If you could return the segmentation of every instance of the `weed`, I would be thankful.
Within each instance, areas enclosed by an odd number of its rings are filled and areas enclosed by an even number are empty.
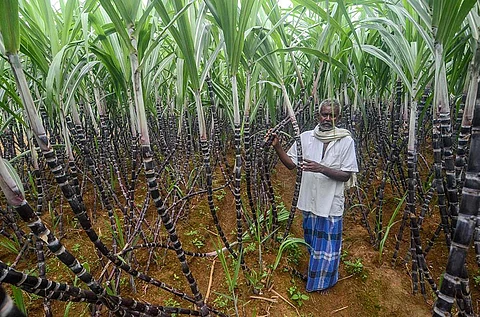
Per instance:
[[[305,246],[309,247],[309,245],[303,240],[305,239],[288,237],[287,239],[283,241],[279,248],[274,265],[273,264],[273,269],[274,271],[277,267],[284,251],[287,250],[297,249],[298,251],[295,256],[300,256],[298,252],[301,252],[299,246],[299,244],[307,245]],[[299,259],[300,258],[296,259],[298,261]],[[296,258],[291,258],[294,259]]]
[[[180,307],[180,303],[173,299],[174,298],[169,298],[165,300],[164,299],[164,304],[165,306],[176,307]]]
[[[405,193],[402,199],[397,199],[400,201],[397,205],[395,210],[390,218],[390,219],[384,233],[383,237],[380,242],[379,245],[379,258],[380,262],[382,261],[383,249],[388,236],[391,228],[399,221],[394,221],[402,206],[407,196],[408,192],[405,192]]]
[[[256,250],[256,246],[255,243],[251,242],[253,243],[249,243],[244,249],[245,254],[246,253],[253,252]]]
[[[173,299],[174,298],[169,298],[165,300],[164,299],[164,304],[165,306],[174,307],[180,307],[180,303]],[[178,316],[177,315],[177,314],[171,314],[172,317]]]
[[[476,271],[475,275],[473,275],[474,286],[477,287],[479,287],[480,285],[480,269]],[[443,274],[442,275],[443,277]]]
[[[309,299],[309,296],[301,292],[296,285],[290,286],[287,290],[290,296],[290,300],[291,299],[296,302],[296,303],[300,308],[303,304],[303,302]]]
[[[251,270],[246,276],[250,283],[249,284],[254,288],[254,293],[258,293],[256,291],[258,291],[264,288],[268,276],[268,272],[264,271],[265,272],[258,272],[254,270]]]
[[[215,193],[215,197],[218,201],[222,201],[225,197],[226,195],[226,191],[223,189],[221,189],[216,195]]]
[[[196,238],[192,241],[192,244],[196,246],[196,247],[200,249],[201,248],[206,244],[201,240],[202,239]]]
[[[216,293],[218,294],[216,298],[213,301],[217,307],[222,308],[229,307],[229,297],[223,294]]]
[[[345,271],[346,269],[347,273],[356,275],[360,276],[363,281],[367,278],[367,274],[364,269],[364,266],[361,259],[359,258],[358,258],[354,261],[345,260],[344,262],[343,262],[345,266]]]
[[[78,252],[80,249],[80,244],[76,243],[76,245],[75,243],[72,249],[74,252]]]
[[[286,248],[287,254],[287,259],[288,263],[294,265],[298,266],[300,261],[301,256],[302,258],[303,253],[301,249],[297,243],[291,243],[293,244],[289,244]]]
[[[197,230],[191,230],[188,232],[184,234],[187,236],[191,236],[196,235],[198,234]]]

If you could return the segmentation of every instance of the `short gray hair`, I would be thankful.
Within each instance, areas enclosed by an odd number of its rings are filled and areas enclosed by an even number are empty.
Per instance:
[[[333,107],[335,113],[336,112],[339,116],[341,113],[341,108],[340,104],[337,100],[333,99],[324,99],[320,104],[318,110],[319,114],[322,108],[322,107],[327,106]]]

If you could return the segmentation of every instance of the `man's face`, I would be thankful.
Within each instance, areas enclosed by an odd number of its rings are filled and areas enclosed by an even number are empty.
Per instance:
[[[318,117],[320,131],[328,131],[333,129],[335,125],[336,120],[338,120],[339,116],[338,111],[333,111],[334,108],[328,105],[326,106],[322,106],[321,110],[320,108],[320,113]]]

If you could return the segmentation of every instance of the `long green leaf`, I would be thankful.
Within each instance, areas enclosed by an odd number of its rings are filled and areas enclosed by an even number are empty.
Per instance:
[[[3,42],[6,54],[15,54],[19,51],[20,47],[20,36],[19,21],[18,4],[18,0],[2,0],[0,3],[0,31],[3,38]]]

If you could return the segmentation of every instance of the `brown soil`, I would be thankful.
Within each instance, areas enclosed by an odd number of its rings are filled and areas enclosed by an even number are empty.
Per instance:
[[[346,213],[344,225],[344,238],[343,249],[346,255],[340,266],[340,282],[326,294],[304,292],[304,282],[283,269],[288,263],[285,255],[267,285],[266,280],[258,277],[258,284],[264,286],[257,295],[253,293],[241,271],[235,294],[238,298],[238,316],[430,316],[433,301],[432,292],[427,282],[427,296],[413,295],[410,273],[410,263],[403,264],[409,239],[403,238],[400,256],[395,267],[390,266],[394,245],[393,235],[398,231],[398,223],[392,229],[391,237],[383,250],[382,260],[370,243],[366,229],[360,223],[360,212],[353,207]],[[232,317],[236,314],[232,299],[232,293],[228,289],[224,270],[218,258],[189,258],[189,264],[203,295],[209,294],[206,301]],[[219,241],[205,198],[191,203],[189,215],[178,222],[178,232],[185,249],[200,252],[214,251]],[[182,274],[174,252],[159,250],[152,257],[148,274],[190,294],[188,285]],[[81,230],[69,228],[68,233],[61,241],[84,263],[88,263],[91,271],[97,279],[105,267],[111,273],[112,265],[98,258],[92,245]],[[121,296],[131,297],[158,305],[177,305],[194,308],[191,304],[155,287],[136,281],[136,293],[130,285],[127,275],[121,274]],[[220,221],[230,241],[235,241],[235,205],[231,193],[227,192],[224,198],[216,197]],[[295,174],[279,164],[273,176],[276,194],[290,207],[294,184]],[[448,251],[440,240],[433,248],[427,260],[436,284],[444,268]],[[55,280],[71,283],[72,275],[55,259],[49,259],[47,277]],[[42,300],[25,294],[29,316],[43,316]],[[267,244],[262,249],[263,266],[267,268],[274,263],[278,247]],[[103,235],[102,240],[108,243],[108,217],[96,219],[94,228]],[[69,316],[89,316],[87,305],[80,303],[71,303]],[[300,293],[310,296],[301,306],[289,297],[288,289],[295,286]],[[353,262],[360,261],[364,268],[362,273],[353,275],[347,272],[346,260]],[[258,252],[247,253],[246,262],[252,269],[258,271]],[[139,270],[144,270],[149,254],[139,252],[134,262]],[[292,230],[294,237],[302,237],[301,215],[297,213]],[[54,316],[64,316],[66,303],[53,302]],[[297,269],[304,271],[309,263],[307,254],[304,249]],[[386,220],[398,202],[392,201],[384,206]],[[433,232],[438,219],[426,222],[423,231]],[[4,262],[13,261],[12,254],[1,254]],[[26,269],[28,261],[20,261],[18,269]],[[197,247],[194,243],[200,241],[206,245]],[[35,258],[30,254],[30,262]],[[79,287],[87,287],[78,282]],[[233,275],[232,265],[229,271]]]

